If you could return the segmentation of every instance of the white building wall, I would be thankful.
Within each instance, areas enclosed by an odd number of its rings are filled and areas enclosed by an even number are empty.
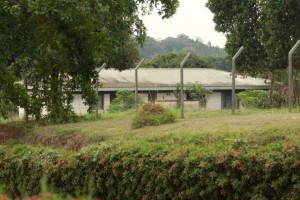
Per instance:
[[[45,105],[42,109],[42,113],[41,111],[42,116],[44,116],[48,114],[48,110],[46,106]]]
[[[20,107],[18,107],[19,117],[20,118],[24,118],[25,114],[25,109]]]
[[[175,94],[172,92],[167,92],[165,93],[157,93],[157,101],[175,101],[177,100]],[[186,100],[186,94],[184,94],[184,100]]]
[[[106,110],[107,110],[110,104],[110,94],[104,94],[103,103],[104,101],[103,105],[103,109]]]
[[[18,107],[18,115],[20,119],[21,119],[25,117],[25,109],[20,107]],[[45,107],[42,108],[41,115],[44,116],[48,114],[47,107],[43,106]]]
[[[143,99],[144,102],[147,103],[149,102],[149,94],[147,93],[139,93],[139,95],[141,95]]]
[[[222,99],[221,92],[216,92],[212,94],[209,94],[208,97],[206,107],[209,110],[221,110],[222,108]]]
[[[74,100],[72,104],[73,108],[74,108],[74,112],[79,115],[83,115],[87,114],[88,106],[87,107],[84,103],[84,101],[81,97],[81,94],[74,94]]]
[[[163,106],[163,107],[172,108],[176,108],[177,104],[177,102],[175,101],[156,101],[158,102],[154,102]],[[184,108],[189,109],[195,109],[199,108],[199,102],[197,101],[184,101]]]

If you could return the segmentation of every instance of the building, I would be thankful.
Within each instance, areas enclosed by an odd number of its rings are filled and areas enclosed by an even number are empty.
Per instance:
[[[173,91],[180,82],[180,68],[142,68],[138,70],[138,91],[143,97],[145,102],[155,102],[169,106],[176,106],[176,98]],[[213,69],[199,68],[186,68],[184,71],[184,83],[192,83],[199,82],[209,91],[206,109],[213,110],[218,110],[231,108],[231,99],[232,79],[231,74],[232,73]],[[111,70],[102,70],[99,75],[99,81],[102,86],[98,88],[99,102],[99,106],[100,110],[106,110],[115,97],[118,90],[135,90],[135,72],[133,69],[122,71],[118,71],[109,69]],[[269,86],[264,79],[249,77],[245,77],[238,75],[236,78],[236,92],[238,92],[250,89],[261,89],[265,90],[269,89]],[[79,94],[75,94],[75,99],[73,104],[75,112],[81,114],[86,114],[87,107],[82,104],[81,95]],[[190,107],[194,108],[199,106],[198,101],[191,101],[185,93],[185,107]]]

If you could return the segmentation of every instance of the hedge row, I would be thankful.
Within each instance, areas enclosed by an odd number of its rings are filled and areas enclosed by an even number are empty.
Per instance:
[[[243,147],[229,150],[223,154],[213,153],[209,156],[201,156],[187,150],[175,152],[139,149],[126,149],[104,146],[88,148],[76,153],[64,152],[23,145],[13,146],[0,146],[0,184],[6,185],[6,191],[15,195],[24,194],[28,195],[40,193],[40,180],[43,175],[47,176],[49,189],[60,194],[83,195],[91,194],[102,199],[286,199],[300,199],[300,142],[294,140],[293,142],[272,144],[260,147]]]

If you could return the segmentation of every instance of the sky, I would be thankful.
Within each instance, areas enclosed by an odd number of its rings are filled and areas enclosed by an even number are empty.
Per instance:
[[[204,7],[207,0],[180,0],[180,6],[178,9],[176,14],[171,18],[162,20],[161,17],[154,12],[150,15],[142,17],[144,23],[147,28],[147,35],[159,39],[163,39],[167,37],[175,37],[180,34],[184,34],[190,36],[190,37],[201,38],[205,44],[206,43],[211,42],[213,46],[224,47],[226,40],[225,36],[221,33],[215,31],[214,28],[213,15],[208,8]]]

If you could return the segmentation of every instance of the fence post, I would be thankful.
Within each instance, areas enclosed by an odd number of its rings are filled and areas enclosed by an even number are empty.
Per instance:
[[[135,68],[135,110],[137,113],[138,109],[138,68],[144,63],[145,59],[143,58],[140,62]]]
[[[107,66],[105,62],[97,71],[98,75],[96,82],[96,89],[97,99],[99,100],[98,92],[99,86],[99,76],[101,75],[99,75],[102,69],[103,69]],[[100,117],[99,116],[99,102],[96,106],[96,112],[95,110],[96,118]]]
[[[293,87],[292,78],[292,56],[296,49],[300,44],[300,40],[297,41],[297,42],[289,52],[288,55],[288,96],[289,112],[293,111],[292,110],[292,103],[293,105],[292,100]]]
[[[234,116],[236,107],[236,101],[235,86],[236,70],[236,60],[242,52],[244,49],[243,45],[234,56],[232,59],[232,113]]]
[[[180,95],[181,115],[181,119],[184,119],[184,97],[183,97],[184,95],[183,86],[184,88],[183,84],[184,86],[183,75],[183,67],[186,62],[188,59],[190,55],[190,51],[181,63],[180,66],[180,88],[181,86]]]

